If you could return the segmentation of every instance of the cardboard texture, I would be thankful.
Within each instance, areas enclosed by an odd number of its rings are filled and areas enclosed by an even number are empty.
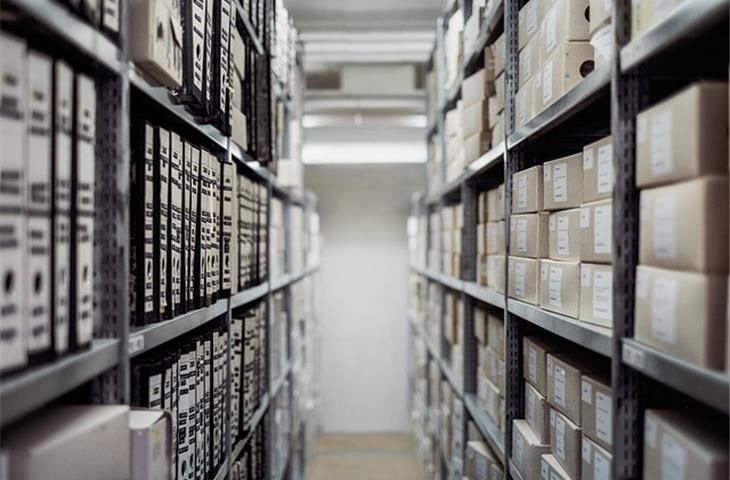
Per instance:
[[[516,173],[512,177],[513,186],[512,213],[531,213],[543,210],[543,173],[542,166],[538,165]]]
[[[612,470],[612,457],[611,453],[602,448],[584,434],[582,439],[581,470],[581,480],[609,480],[613,478],[611,474]]]
[[[611,198],[615,179],[615,175],[613,167],[613,141],[611,136],[609,136],[585,146],[583,150],[583,202],[586,203],[607,198]]]
[[[612,412],[612,392],[610,384],[610,376],[605,374],[587,374],[582,377],[581,390],[581,417],[583,433],[606,450],[611,451],[612,447],[613,417]]]
[[[510,254],[516,256],[536,258],[543,258],[547,256],[549,250],[548,231],[548,220],[549,215],[546,213],[531,213],[533,214],[512,215],[510,223],[511,232],[510,237]]]
[[[543,190],[544,197],[543,204],[545,210],[559,210],[579,207],[583,199],[583,183],[582,154],[580,153],[547,162],[543,166],[543,179],[544,183]]]
[[[564,261],[579,261],[581,258],[581,240],[580,217],[581,209],[575,209],[560,211],[550,213],[549,220],[549,256],[551,259]]]
[[[592,355],[586,355],[572,351],[570,353],[566,351],[561,353],[555,352],[547,354],[547,379],[548,391],[547,398],[551,405],[578,426],[582,426],[581,415],[582,376],[591,373],[601,373],[607,371],[608,365]]]
[[[574,480],[569,476],[567,471],[563,467],[554,454],[545,454],[541,456],[540,468],[541,467],[540,479],[559,480]]]
[[[589,32],[589,0],[544,0],[542,7],[544,11],[539,33],[541,49],[540,55],[544,62],[557,48],[569,42],[588,41],[590,37]]]
[[[537,305],[539,301],[538,295],[539,275],[539,261],[536,259],[509,257],[509,268],[508,277],[509,285],[508,292],[510,297],[529,303]]]
[[[513,431],[512,436],[512,459],[514,465],[522,476],[527,479],[535,479],[540,478],[540,456],[550,452],[550,445],[540,443],[528,424],[525,420],[514,420],[512,427]]]
[[[541,259],[540,264],[539,304],[542,308],[572,317],[577,318],[579,310],[579,294],[580,264],[576,262],[566,262]]]
[[[580,227],[579,231],[580,239],[580,260],[584,262],[599,263],[605,263],[609,264],[612,262],[613,236],[612,226],[613,222],[612,209],[612,199],[606,199],[584,205],[580,210]]]
[[[581,464],[582,429],[558,411],[551,408],[550,418],[551,452],[555,457],[571,479],[580,478]]]
[[[540,393],[531,383],[525,381],[525,418],[540,443],[545,444],[550,444],[550,408],[545,396]]]
[[[611,265],[581,263],[580,268],[580,310],[579,317],[582,321],[593,324],[606,327],[611,328],[613,324],[612,319],[613,295],[612,293],[613,281],[612,275],[613,269]]]
[[[551,337],[525,336],[523,342],[523,350],[524,362],[523,377],[544,397],[548,397],[547,370],[547,354],[560,351],[566,346],[561,342]]]
[[[549,57],[542,57],[543,65],[540,74],[536,76],[533,85],[535,92],[533,103],[536,112],[541,112],[571,90],[594,70],[593,47],[587,42],[569,42],[560,44]]]

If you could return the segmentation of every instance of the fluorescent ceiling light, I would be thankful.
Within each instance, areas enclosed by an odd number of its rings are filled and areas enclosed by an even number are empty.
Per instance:
[[[425,142],[362,142],[340,143],[324,143],[306,142],[303,147],[303,163],[308,164],[398,164],[425,163],[427,154]]]

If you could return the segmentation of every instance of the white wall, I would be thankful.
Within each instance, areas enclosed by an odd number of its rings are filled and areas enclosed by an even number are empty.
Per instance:
[[[408,263],[406,224],[412,192],[417,191],[423,183],[423,165],[308,165],[305,169],[305,183],[317,196],[320,213],[322,234],[320,323],[322,342],[320,382],[322,395],[322,428],[328,432],[368,432],[405,431],[409,429],[409,415],[407,409],[407,341],[408,329],[406,308]]]

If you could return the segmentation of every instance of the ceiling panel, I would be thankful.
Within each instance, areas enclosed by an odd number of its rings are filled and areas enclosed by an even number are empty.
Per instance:
[[[295,22],[300,30],[321,30],[329,28],[366,29],[394,29],[403,28],[408,29],[435,28],[435,21],[440,9],[441,0],[288,0],[284,1]]]

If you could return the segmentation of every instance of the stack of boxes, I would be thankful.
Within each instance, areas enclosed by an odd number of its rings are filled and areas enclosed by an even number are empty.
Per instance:
[[[505,431],[505,395],[506,391],[505,380],[505,344],[504,311],[484,306],[476,306],[474,312],[474,335],[477,341],[477,396],[483,407],[500,431]]]
[[[444,274],[457,278],[461,278],[461,263],[463,220],[463,207],[460,203],[455,205],[444,207],[441,211],[442,238]]]
[[[636,182],[640,192],[639,263],[636,274],[635,339],[700,367],[725,371],[726,307],[728,261],[728,83],[698,82],[638,114],[637,118],[636,159]]]
[[[445,80],[445,85],[447,90],[456,86],[463,60],[463,34],[464,20],[463,11],[460,7],[457,11],[452,14],[448,21],[448,25],[444,37],[445,71],[446,75]]]
[[[504,293],[505,232],[504,213],[504,185],[502,184],[494,188],[483,192],[478,195],[477,230],[477,283],[491,288],[500,293]]]
[[[612,144],[611,137],[607,137],[585,147],[583,152],[550,161],[514,174],[513,181],[512,216],[510,222],[509,295],[542,308],[590,323],[608,327],[612,326],[612,194],[614,182]]]
[[[493,71],[482,68],[462,82],[462,118],[465,167],[475,161],[490,149],[491,143],[491,132],[488,124],[489,120],[488,97],[494,93]]]
[[[521,126],[569,91],[594,69],[593,48],[589,42],[589,0],[531,0],[520,9],[518,21],[519,76],[518,81],[519,89],[516,96],[516,127]]]
[[[526,336],[523,343],[525,390],[525,419],[513,421],[513,463],[524,478],[557,478],[570,480],[611,479],[612,404],[607,362],[581,351],[575,346],[550,337]]]
[[[463,354],[464,350],[463,346],[464,318],[464,305],[460,292],[447,291],[445,295],[444,336],[446,342],[448,346],[450,365],[453,372],[457,379],[463,379]]]

